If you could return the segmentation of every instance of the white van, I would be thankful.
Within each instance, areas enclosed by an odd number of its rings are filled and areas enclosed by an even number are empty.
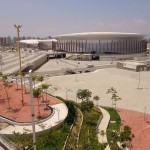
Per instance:
[[[95,66],[93,64],[89,64],[88,63],[87,68],[91,68]]]

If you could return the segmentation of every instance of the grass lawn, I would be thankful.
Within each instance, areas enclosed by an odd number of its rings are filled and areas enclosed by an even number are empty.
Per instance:
[[[110,120],[107,130],[107,136],[109,147],[110,145],[111,150],[116,150],[120,148],[118,147],[117,146],[117,141],[118,141],[116,137],[115,139],[115,133],[112,133],[116,131],[118,132],[120,131],[121,121],[121,119],[118,113],[115,109],[107,107],[104,108],[108,111],[108,112],[110,115]]]

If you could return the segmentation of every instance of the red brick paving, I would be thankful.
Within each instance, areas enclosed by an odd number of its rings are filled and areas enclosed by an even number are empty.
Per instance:
[[[119,113],[121,117],[121,118],[123,121],[123,125],[129,125],[132,129],[133,135],[134,133],[135,137],[132,142],[133,147],[132,150],[150,150],[150,115],[146,114],[145,117],[145,122],[144,119],[144,113],[133,111],[131,110],[119,109]]]
[[[4,82],[0,81],[0,115],[18,122],[31,122],[31,116],[30,99],[30,94],[28,90],[28,94],[25,94],[24,92],[24,101],[25,105],[23,106],[22,107],[21,100],[21,90],[15,90],[17,89],[17,85],[13,83],[10,83],[11,87],[7,89],[9,97],[10,105],[12,109],[8,109],[8,103],[6,93],[4,89],[3,83]],[[40,97],[40,107],[41,116],[43,116],[43,118],[50,115],[51,114],[51,110],[44,110],[45,105],[46,104],[41,102],[42,101],[42,97]],[[51,97],[52,96],[47,95],[47,99],[49,100],[49,104],[52,105],[60,103],[60,101],[55,98]],[[37,120],[38,112],[38,105],[37,100],[38,99],[34,98],[34,102],[35,120]],[[46,94],[43,94],[44,98],[46,98]],[[19,87],[20,89],[20,86]]]

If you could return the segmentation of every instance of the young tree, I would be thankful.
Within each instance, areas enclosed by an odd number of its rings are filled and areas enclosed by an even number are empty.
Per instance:
[[[106,141],[105,143],[103,139],[106,133],[103,129],[102,131],[101,129],[100,134],[102,137],[102,143],[101,144],[102,150],[104,150],[108,144]]]
[[[24,72],[23,74],[22,72],[24,86],[25,94],[27,94],[26,84],[25,86],[26,83],[26,80]]]
[[[79,89],[77,93],[77,97],[82,100],[81,105],[81,110],[84,111],[90,111],[94,105],[94,103],[93,102],[89,100],[92,94],[92,92],[87,89],[82,89],[84,90]]]
[[[46,90],[46,102],[47,100],[47,91],[48,89],[51,85],[43,83],[41,86],[42,87],[42,91]],[[43,95],[43,93],[41,94]],[[42,96],[42,97],[43,97],[44,96]],[[43,98],[43,100],[44,100],[44,99]]]
[[[120,142],[122,143],[122,147],[124,148],[128,146],[131,146],[131,142],[134,137],[134,133],[133,135],[130,127],[126,125],[126,127],[125,125],[123,129],[120,133]]]
[[[100,99],[100,97],[96,95],[96,96],[93,97],[93,98],[97,103],[97,108],[98,106],[98,102]]]
[[[109,90],[105,93],[107,94],[111,93],[112,97],[111,95],[112,105],[113,108],[113,105],[115,105],[115,110],[116,108],[116,104],[118,100],[122,100],[121,99],[117,94],[117,90],[116,92],[115,88],[111,87],[112,88],[108,89]]]
[[[102,130],[101,129],[100,134],[102,137],[102,145],[104,141],[103,140],[103,139],[105,135],[106,134],[104,130]]]
[[[34,90],[35,88],[35,83],[37,79],[37,76],[32,76],[33,86]]]
[[[87,89],[82,89],[84,90],[79,89],[77,93],[77,97],[83,101],[86,100],[88,103],[90,96],[91,98],[92,92]]]
[[[37,78],[37,81],[42,82],[43,82],[44,79],[43,76],[39,76],[35,78]]]
[[[43,83],[42,85],[41,85],[43,90],[46,90],[46,101],[47,99],[47,91],[48,89],[51,85]]]
[[[8,105],[8,109],[11,109],[9,97],[7,89],[11,87],[11,86],[7,81],[7,75],[2,75],[2,78],[5,91],[7,98]]]
[[[34,89],[33,92],[33,96],[37,98],[38,104],[38,116],[40,117],[41,116],[40,111],[39,104],[39,100],[41,93],[41,89],[39,87],[38,89]]]

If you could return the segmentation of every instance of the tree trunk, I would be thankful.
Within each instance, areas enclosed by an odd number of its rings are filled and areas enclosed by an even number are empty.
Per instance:
[[[37,98],[38,104],[38,112],[39,118],[41,116],[40,111],[40,110],[39,106],[40,108],[39,103],[39,98]]]
[[[10,105],[8,94],[7,89],[5,87],[6,96],[7,96],[8,108],[9,110],[11,108]]]

